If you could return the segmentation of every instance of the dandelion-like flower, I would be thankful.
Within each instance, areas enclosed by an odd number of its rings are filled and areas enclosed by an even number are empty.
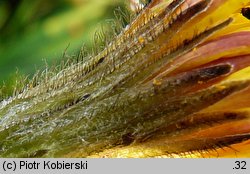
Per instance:
[[[41,81],[32,81],[22,91],[10,98],[3,101],[0,105],[0,156],[7,157],[85,157],[89,156],[100,157],[170,157],[189,156],[193,157],[216,156],[223,157],[227,156],[250,157],[250,109],[250,20],[249,0],[154,0],[144,6],[135,19],[98,54],[85,61],[78,62],[63,69],[58,73]]]

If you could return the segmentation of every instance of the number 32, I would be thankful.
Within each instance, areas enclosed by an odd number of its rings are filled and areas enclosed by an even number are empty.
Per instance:
[[[246,169],[246,161],[235,161],[235,163],[237,166],[233,168],[236,169]]]

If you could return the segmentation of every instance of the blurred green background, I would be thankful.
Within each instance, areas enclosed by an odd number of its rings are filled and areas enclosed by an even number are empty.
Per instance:
[[[67,48],[67,55],[77,55],[79,50],[84,43],[87,48],[91,48],[94,33],[98,30],[103,22],[108,20],[114,18],[114,10],[118,7],[124,8],[125,4],[123,0],[0,0],[0,86],[6,86],[1,92],[6,94],[11,92],[11,88],[16,80],[16,75],[17,69],[19,74],[27,75],[31,75],[38,69],[44,68],[45,62],[50,65],[59,63],[66,48]]]

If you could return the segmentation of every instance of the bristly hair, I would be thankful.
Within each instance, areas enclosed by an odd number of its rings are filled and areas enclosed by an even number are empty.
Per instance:
[[[200,0],[194,3],[189,3],[185,0],[166,1],[156,0],[153,1],[138,1],[144,8],[133,12],[115,11],[116,18],[101,26],[101,31],[95,33],[93,37],[93,48],[90,52],[83,46],[77,55],[67,56],[67,48],[62,55],[64,61],[58,66],[49,68],[47,64],[44,70],[38,71],[30,80],[26,77],[17,82],[13,95],[0,103],[0,156],[7,157],[60,157],[65,155],[85,157],[94,153],[98,153],[113,147],[123,147],[127,148],[133,145],[138,146],[150,147],[159,149],[158,155],[190,153],[197,151],[207,151],[231,145],[250,138],[249,134],[240,134],[229,136],[186,138],[192,133],[201,129],[206,130],[208,124],[214,125],[230,123],[234,121],[244,121],[247,117],[244,113],[232,112],[236,118],[218,113],[214,114],[197,114],[198,112],[215,104],[231,95],[249,88],[250,80],[222,81],[246,65],[235,64],[235,57],[208,62],[168,75],[168,69],[179,67],[178,61],[185,55],[205,44],[209,43],[208,38],[217,32],[229,26],[233,21],[232,16],[224,16],[215,20],[208,20],[209,24],[200,28],[194,24],[202,18],[206,19],[206,13],[217,5],[214,0]],[[145,155],[152,156],[152,152],[145,152]],[[185,138],[177,139],[182,134]]]
[[[99,29],[95,32],[93,36],[93,40],[91,50],[86,47],[84,43],[77,55],[68,55],[67,52],[68,47],[70,47],[70,43],[64,51],[60,63],[57,65],[53,65],[51,66],[47,64],[46,60],[44,60],[45,64],[44,68],[37,70],[32,77],[28,76],[25,77],[21,74],[17,70],[15,76],[15,83],[7,90],[12,90],[11,95],[6,95],[6,85],[3,84],[0,89],[0,101],[7,99],[12,96],[13,98],[20,97],[20,95],[24,96],[23,93],[43,84],[47,84],[51,79],[53,82],[53,84],[46,86],[42,86],[43,90],[47,92],[51,90],[55,90],[57,85],[55,77],[60,74],[66,69],[70,69],[70,71],[76,71],[80,72],[84,74],[92,69],[93,67],[87,63],[83,67],[80,65],[84,64],[92,59],[106,48],[110,46],[112,42],[121,32],[125,27],[135,19],[136,13],[132,12],[129,8],[125,8],[117,7],[114,12],[114,19],[108,19],[100,25]],[[68,81],[66,79],[62,79],[63,83],[59,86],[65,85]],[[124,6],[128,6],[128,3]],[[67,77],[64,74],[63,77]]]

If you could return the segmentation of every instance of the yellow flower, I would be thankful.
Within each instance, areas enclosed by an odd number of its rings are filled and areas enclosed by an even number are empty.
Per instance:
[[[244,0],[240,1],[230,0],[214,0],[208,1],[188,0],[180,4],[173,14],[168,17],[163,19],[165,27],[169,23],[174,23],[164,32],[168,33],[160,36],[157,44],[160,45],[156,54],[160,55],[164,50],[169,54],[178,44],[183,46],[181,52],[171,57],[171,61],[163,61],[159,69],[147,78],[144,83],[152,83],[161,86],[163,82],[175,77],[181,81],[183,75],[187,82],[186,76],[194,71],[200,71],[200,75],[205,77],[209,74],[223,73],[222,76],[210,79],[197,80],[197,74],[192,76],[193,84],[190,86],[183,84],[182,90],[175,94],[174,97],[192,94],[198,91],[206,90],[208,94],[214,90],[227,90],[230,85],[235,84],[244,84],[243,87],[198,111],[184,117],[156,131],[160,136],[152,133],[144,143],[136,143],[128,147],[114,148],[93,156],[116,157],[150,157],[154,156],[165,157],[250,157],[250,143],[249,139],[250,131],[250,88],[249,84],[250,76],[250,22],[247,18],[248,9],[246,8],[250,3],[250,1]],[[169,7],[169,3],[177,3],[181,1],[153,1],[150,7],[141,13],[157,14]],[[222,25],[194,44],[190,41],[216,25]],[[188,14],[188,9],[197,10],[203,6],[207,6],[204,9],[192,16],[187,20],[185,19]],[[230,70],[224,73],[221,72],[226,70],[217,70],[224,65],[230,66]],[[202,68],[218,67],[207,71],[202,72]],[[187,52],[183,53],[189,44],[193,44]],[[170,21],[181,13],[181,17],[176,20]],[[198,107],[195,103],[192,107]],[[187,103],[187,105],[192,105],[192,103]]]
[[[49,78],[47,69],[42,75],[46,77],[41,81],[33,81],[20,93],[0,103],[0,157],[131,157],[241,157],[250,157],[250,42],[250,36],[248,16],[248,7],[250,0],[153,0],[142,9],[137,17],[98,54],[83,62],[79,62],[63,69],[58,73]],[[41,79],[39,75],[33,79]]]

